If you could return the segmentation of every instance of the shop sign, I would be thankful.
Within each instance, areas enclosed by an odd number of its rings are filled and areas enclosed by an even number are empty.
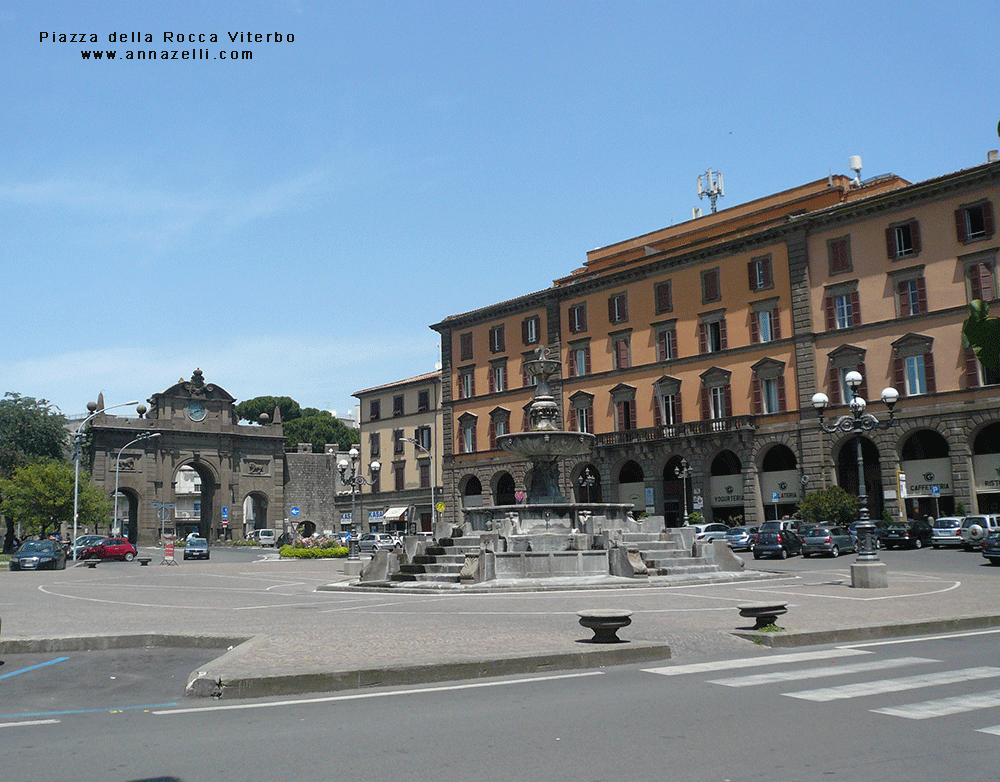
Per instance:
[[[906,476],[906,497],[953,496],[951,461],[948,457],[938,459],[913,460],[902,462],[900,467]],[[934,493],[937,486],[939,494]]]
[[[975,492],[980,493],[1000,492],[1000,454],[973,455],[973,467],[975,482]]]
[[[796,503],[800,501],[802,488],[799,471],[795,470],[786,470],[788,471],[760,472],[761,493],[763,498],[771,498],[770,503]],[[777,494],[777,499],[773,496]]]
[[[724,507],[743,506],[744,502],[743,489],[743,474],[722,476],[712,476],[710,480],[711,498],[711,507]]]

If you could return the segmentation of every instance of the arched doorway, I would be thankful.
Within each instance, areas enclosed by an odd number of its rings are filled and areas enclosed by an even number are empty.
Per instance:
[[[787,445],[777,444],[767,450],[761,462],[759,477],[760,491],[765,520],[780,519],[794,514],[801,499],[801,485],[797,459],[793,451]]]
[[[978,513],[1000,513],[1000,423],[994,422],[984,427],[975,437],[972,444],[974,483],[977,509]]]
[[[514,478],[508,473],[504,472],[494,478],[494,505],[514,505],[516,502],[515,496],[516,488]]]
[[[480,480],[474,475],[469,475],[464,478],[460,484],[460,492],[462,496],[462,504],[464,508],[479,507],[483,505],[482,496],[482,485]]]
[[[112,497],[112,518],[109,527],[110,534],[114,536],[126,537],[129,541],[135,544],[138,538],[138,495],[133,489],[120,489],[117,495]]]
[[[710,467],[710,504],[712,521],[725,523],[742,519],[744,510],[742,462],[733,451],[723,450],[713,460]]]
[[[182,538],[193,532],[206,539],[210,538],[213,517],[214,481],[212,474],[205,466],[197,464],[188,464],[180,467],[174,475],[174,501],[175,535]]]
[[[860,437],[862,448],[862,457],[864,465],[864,476],[868,511],[871,519],[879,520],[883,517],[884,504],[883,487],[881,476],[880,454],[874,443],[866,437]],[[857,455],[857,443],[859,436],[842,440],[837,458],[837,467],[838,485],[849,493],[858,496],[859,490]]]
[[[955,502],[951,462],[947,440],[938,431],[923,429],[914,432],[907,437],[901,448],[901,470],[906,476],[907,495],[905,501],[906,518],[921,519],[930,516],[937,518],[943,515],[954,515]]]
[[[618,503],[633,503],[636,514],[645,512],[646,506],[644,470],[634,461],[628,461],[621,468],[618,475]]]
[[[254,530],[269,528],[267,519],[268,513],[268,500],[266,496],[258,492],[251,492],[245,497],[243,502],[244,524],[244,535],[249,536]]]
[[[684,525],[688,514],[693,511],[693,488],[690,475],[686,480],[683,476],[683,458],[675,455],[665,464],[662,476],[664,505],[663,510],[665,527],[679,527]]]

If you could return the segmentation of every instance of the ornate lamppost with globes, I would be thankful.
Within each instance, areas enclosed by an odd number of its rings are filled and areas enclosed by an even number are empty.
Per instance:
[[[884,572],[884,564],[880,562],[875,543],[875,526],[870,519],[864,470],[861,433],[887,429],[894,424],[894,407],[899,397],[897,390],[889,386],[882,391],[881,398],[889,410],[889,418],[881,421],[873,414],[866,411],[867,402],[857,393],[864,379],[859,371],[851,371],[846,374],[845,381],[851,392],[851,398],[849,404],[850,414],[841,416],[833,424],[827,424],[824,419],[824,412],[830,400],[825,393],[815,393],[811,402],[820,415],[820,425],[823,431],[832,434],[839,432],[855,433],[858,480],[859,520],[856,527],[860,545],[856,563],[852,568],[852,587],[888,587]],[[863,570],[857,566],[866,566]]]
[[[357,511],[357,494],[364,485],[374,486],[377,480],[377,476],[381,468],[381,463],[374,459],[369,466],[371,477],[367,478],[358,472],[358,464],[360,453],[357,448],[352,446],[349,452],[350,461],[343,459],[339,461],[337,467],[343,483],[350,486],[352,503],[351,531],[348,558],[354,560],[359,560],[359,541]]]

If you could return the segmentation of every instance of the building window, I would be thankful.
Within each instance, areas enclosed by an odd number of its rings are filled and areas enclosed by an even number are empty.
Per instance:
[[[714,387],[709,389],[710,413],[710,418],[715,419],[719,419],[727,417],[727,412],[725,402],[725,387]]]
[[[405,490],[405,462],[393,462],[394,481],[395,483],[395,491],[400,492]]]
[[[925,367],[925,356],[912,356],[904,359],[905,363],[905,387],[907,396],[922,395],[927,394],[927,385]]]
[[[923,276],[914,279],[904,280],[897,284],[898,304],[898,310],[901,317],[926,313],[927,307],[925,282]]]
[[[678,358],[677,340],[676,329],[673,327],[660,329],[656,332],[657,360],[661,362],[672,360]]]
[[[497,438],[509,433],[509,427],[510,411],[503,408],[495,408],[490,414],[489,434],[490,442],[490,449],[495,451],[498,447],[497,442]]]
[[[472,398],[475,394],[474,369],[472,368],[460,370],[459,379],[459,399],[465,399]]]
[[[572,395],[569,400],[572,407],[572,413],[569,417],[569,425],[571,430],[581,432],[594,433],[593,395],[586,392],[580,391]]]
[[[849,237],[840,237],[840,238],[828,240],[827,244],[828,252],[829,270],[831,275],[852,270],[851,250]]]
[[[936,390],[932,348],[934,339],[922,335],[908,334],[893,343],[894,355],[894,385],[901,395],[910,396],[934,394]]]
[[[493,353],[503,352],[505,349],[504,325],[500,325],[491,328],[489,333],[490,349]]]
[[[460,361],[469,361],[473,359],[473,336],[471,332],[460,334]]]
[[[854,324],[852,298],[851,294],[842,294],[834,297],[835,324],[837,329],[851,328]]]
[[[630,334],[613,336],[612,341],[614,368],[619,370],[631,367],[630,354]]]
[[[609,323],[614,324],[618,324],[628,322],[627,293],[620,293],[612,296],[608,299],[608,311]]]
[[[393,452],[396,455],[404,453],[404,431],[401,429],[394,429],[392,434],[394,447]]]
[[[430,408],[430,394],[429,390],[422,390],[418,392],[418,399],[417,412],[427,412]]]
[[[967,387],[972,388],[986,386],[1000,385],[1000,368],[996,369],[991,369],[986,367],[980,362],[971,347],[964,350],[965,356]]]
[[[915,219],[904,223],[891,226],[886,229],[886,242],[887,258],[892,259],[904,258],[919,254],[921,249],[919,224]]]
[[[672,282],[669,280],[654,284],[654,288],[655,310],[656,314],[668,313],[673,311],[672,292]]]
[[[955,211],[957,238],[960,243],[965,243],[991,237],[994,232],[994,219],[992,203],[988,199],[974,204],[964,205]]]
[[[431,426],[422,426],[414,429],[414,438],[420,446],[421,446],[429,452],[431,447]]]
[[[721,299],[720,273],[719,268],[715,268],[701,272],[702,296],[702,302],[705,303],[717,301]]]
[[[979,262],[968,265],[967,278],[969,282],[969,294],[970,300],[990,301],[996,298],[995,281],[995,268],[993,262]]]
[[[753,365],[752,406],[754,414],[772,414],[786,411],[785,385],[784,378],[784,364],[768,357]]]
[[[771,256],[767,255],[751,259],[748,264],[748,270],[749,286],[750,290],[754,292],[774,288]]]
[[[660,404],[662,424],[666,426],[672,426],[677,425],[680,421],[679,394],[665,394],[660,397]]]
[[[489,379],[489,393],[495,393],[504,392],[507,388],[507,365],[506,361],[491,363]]]
[[[376,421],[380,420],[380,400],[374,399],[369,402],[369,417],[370,421]]]
[[[380,457],[380,432],[371,432],[369,435],[369,448],[371,458],[376,458]]]
[[[430,462],[425,460],[419,464],[419,474],[420,488],[430,488]]]
[[[402,416],[404,413],[404,395],[397,395],[393,397],[393,417]]]
[[[589,344],[580,344],[576,345],[571,345],[568,357],[568,375],[572,377],[581,377],[590,374],[591,370],[590,348]]]
[[[476,451],[476,427],[477,417],[470,414],[465,414],[459,420],[460,427],[458,449],[460,453],[472,453]]]
[[[858,292],[855,288],[850,290],[844,289],[828,291],[825,301],[826,319],[826,330],[844,329],[853,327],[861,324]]]
[[[636,429],[636,405],[634,400],[624,400],[616,403],[616,431],[627,431]]]
[[[701,403],[702,420],[717,420],[732,417],[731,375],[729,371],[714,367],[702,374]]]
[[[587,331],[587,322],[586,303],[576,304],[568,308],[569,329],[571,333],[579,333]]]
[[[719,352],[726,349],[727,345],[726,328],[724,318],[713,318],[712,320],[702,321],[699,325],[699,352],[703,354]]]
[[[576,432],[593,433],[593,406],[577,408],[575,411],[575,416]]]
[[[540,320],[538,316],[533,316],[522,321],[522,342],[526,345],[539,343],[540,338]]]

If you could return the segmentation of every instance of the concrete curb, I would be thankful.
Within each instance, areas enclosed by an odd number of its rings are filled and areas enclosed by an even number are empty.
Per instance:
[[[1000,616],[967,616],[941,620],[929,620],[918,622],[799,632],[788,632],[734,631],[734,635],[768,647],[781,648],[884,639],[889,638],[917,636],[974,629],[1000,627]]]
[[[298,671],[292,674],[237,677],[227,677],[224,672],[226,663],[251,651],[254,644],[252,640],[190,675],[186,692],[190,696],[209,696],[229,699],[295,695],[386,686],[405,686],[445,681],[463,680],[563,670],[575,670],[670,659],[670,646],[637,642],[597,645],[582,640],[580,645],[592,647],[586,650],[511,657],[339,671],[320,670]]]
[[[67,651],[91,651],[153,647],[197,648],[220,649],[236,646],[243,643],[247,640],[245,636],[238,637],[150,633],[146,634],[103,636],[84,636],[61,638],[34,638],[0,641],[0,653],[12,654],[60,652]]]

